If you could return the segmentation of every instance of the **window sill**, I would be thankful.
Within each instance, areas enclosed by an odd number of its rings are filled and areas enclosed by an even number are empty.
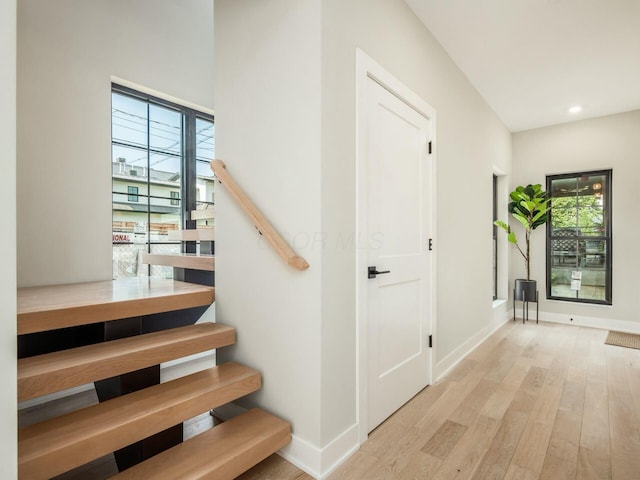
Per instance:
[[[507,303],[507,300],[505,299],[497,299],[492,301],[492,308],[495,309],[502,305]]]

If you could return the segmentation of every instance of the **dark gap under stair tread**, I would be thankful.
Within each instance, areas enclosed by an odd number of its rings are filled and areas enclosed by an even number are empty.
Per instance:
[[[123,396],[71,413],[20,429],[18,433],[18,465],[20,478],[27,478],[31,480],[46,479],[59,474],[173,426],[208,410],[232,401],[257,390],[261,387],[261,377],[257,371],[235,363],[228,363]]]
[[[193,354],[233,344],[235,340],[235,330],[230,327],[214,323],[200,323],[121,339],[22,359],[18,360],[18,400],[22,401],[39,396],[122,374]]]

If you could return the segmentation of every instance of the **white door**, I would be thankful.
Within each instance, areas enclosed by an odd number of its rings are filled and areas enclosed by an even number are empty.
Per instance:
[[[367,82],[366,154],[367,222],[367,266],[382,272],[367,280],[367,349],[368,431],[371,431],[428,384],[430,373],[428,339],[430,324],[430,263],[429,238],[431,230],[430,187],[431,160],[428,149],[431,120],[368,77]]]

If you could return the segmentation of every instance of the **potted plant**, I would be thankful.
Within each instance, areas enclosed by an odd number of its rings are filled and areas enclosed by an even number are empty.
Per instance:
[[[493,223],[507,232],[509,242],[514,244],[524,259],[527,279],[515,279],[515,300],[524,301],[535,301],[537,289],[536,281],[530,279],[530,262],[531,258],[530,245],[530,237],[533,230],[546,223],[548,218],[549,204],[550,200],[539,184],[533,185],[529,184],[525,187],[519,186],[510,193],[510,202],[508,206],[508,211],[525,229],[525,249],[524,252],[517,240],[516,235],[506,223],[498,220]]]

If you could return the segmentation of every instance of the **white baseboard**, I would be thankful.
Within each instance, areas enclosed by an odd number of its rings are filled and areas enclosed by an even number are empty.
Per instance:
[[[292,434],[291,442],[276,453],[283,458],[317,480],[324,480],[349,457],[359,448],[358,439],[358,425],[354,424],[323,448],[318,448],[305,440]],[[214,412],[217,417],[225,421],[247,411],[245,408],[234,403],[231,403],[215,408]]]
[[[358,424],[354,424],[323,448],[321,452],[322,458],[321,462],[322,468],[321,472],[322,474],[321,478],[325,479],[343,463],[354,453],[360,448],[358,437],[359,431]]]
[[[640,334],[640,322],[635,322],[597,317],[592,317],[567,314],[562,314],[550,312],[541,312],[539,314],[540,321],[597,328],[600,329],[613,330],[627,333]]]
[[[434,368],[434,381],[438,381],[450,371],[461,361],[481,344],[490,336],[512,318],[509,310],[505,308],[505,311],[498,314],[491,323],[482,329],[436,364]]]
[[[358,425],[354,424],[323,448],[319,448],[300,438],[292,435],[291,443],[286,446],[277,453],[285,459],[317,480],[324,480],[359,448],[358,437]]]

